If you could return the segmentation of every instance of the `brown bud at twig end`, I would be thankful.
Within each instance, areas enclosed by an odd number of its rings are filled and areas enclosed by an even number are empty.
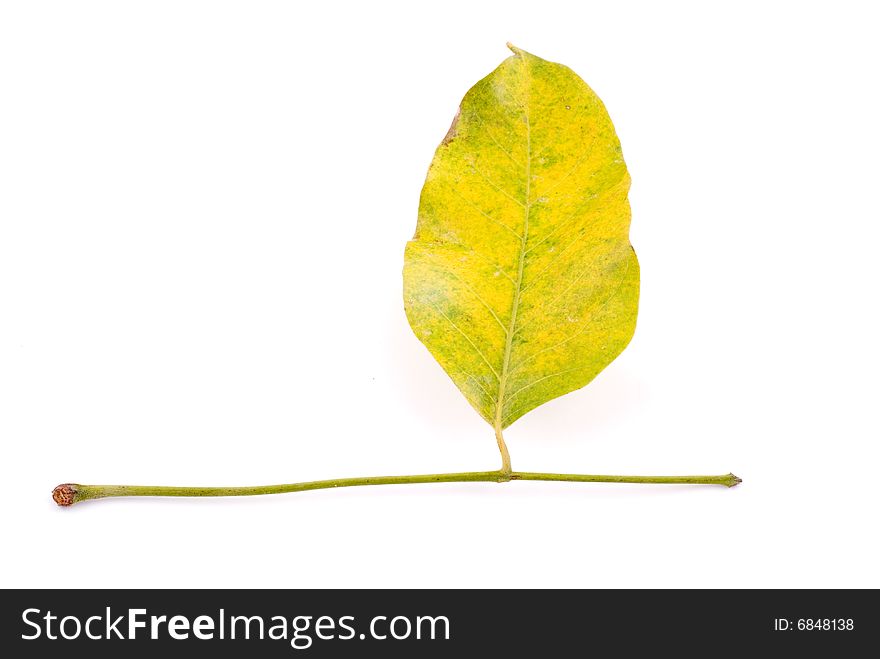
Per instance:
[[[731,473],[729,474],[730,482],[728,486],[729,487],[734,487],[741,483],[742,483],[742,479],[738,477]]]
[[[56,504],[64,507],[73,505],[75,503],[77,491],[76,485],[67,483],[57,486],[52,492],[52,497]]]

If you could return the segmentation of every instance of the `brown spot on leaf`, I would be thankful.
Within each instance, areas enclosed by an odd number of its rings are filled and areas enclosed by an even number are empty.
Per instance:
[[[460,117],[461,111],[460,105],[457,111],[447,133],[443,139],[440,145],[447,145],[454,140],[457,134],[457,125]]]

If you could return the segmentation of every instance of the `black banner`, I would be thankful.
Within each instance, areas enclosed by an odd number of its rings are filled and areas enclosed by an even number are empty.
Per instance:
[[[188,657],[214,654],[255,657],[329,657],[352,656],[449,657],[456,653],[483,650],[520,656],[546,656],[547,651],[589,652],[612,648],[624,656],[645,652],[681,656],[741,654],[760,650],[856,656],[848,653],[877,645],[880,610],[876,591],[832,590],[439,590],[0,590],[0,647],[7,657],[49,656],[54,651],[67,658],[137,656]]]

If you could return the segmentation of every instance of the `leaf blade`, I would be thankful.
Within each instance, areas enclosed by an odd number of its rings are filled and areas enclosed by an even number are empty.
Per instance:
[[[639,267],[628,237],[630,214],[627,198],[629,179],[617,136],[601,101],[573,71],[512,47],[514,54],[466,94],[457,117],[435,154],[422,191],[416,233],[405,250],[404,295],[406,314],[414,331],[481,416],[498,429],[506,427],[536,406],[586,385],[625,348],[634,332],[639,290]]]

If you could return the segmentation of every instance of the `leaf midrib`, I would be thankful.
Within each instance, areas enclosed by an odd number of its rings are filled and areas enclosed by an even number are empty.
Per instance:
[[[523,206],[524,210],[523,231],[520,237],[520,248],[517,278],[515,285],[513,301],[507,333],[501,372],[498,378],[499,384],[498,395],[495,405],[495,417],[494,428],[499,434],[502,429],[503,413],[505,402],[505,394],[508,376],[523,279],[524,267],[528,237],[530,209],[531,151],[530,121],[528,109],[528,92],[527,92],[523,108],[526,127],[526,141],[525,190]],[[528,91],[529,79],[529,74],[527,65],[523,56],[517,53],[519,59],[523,66],[525,86]]]

